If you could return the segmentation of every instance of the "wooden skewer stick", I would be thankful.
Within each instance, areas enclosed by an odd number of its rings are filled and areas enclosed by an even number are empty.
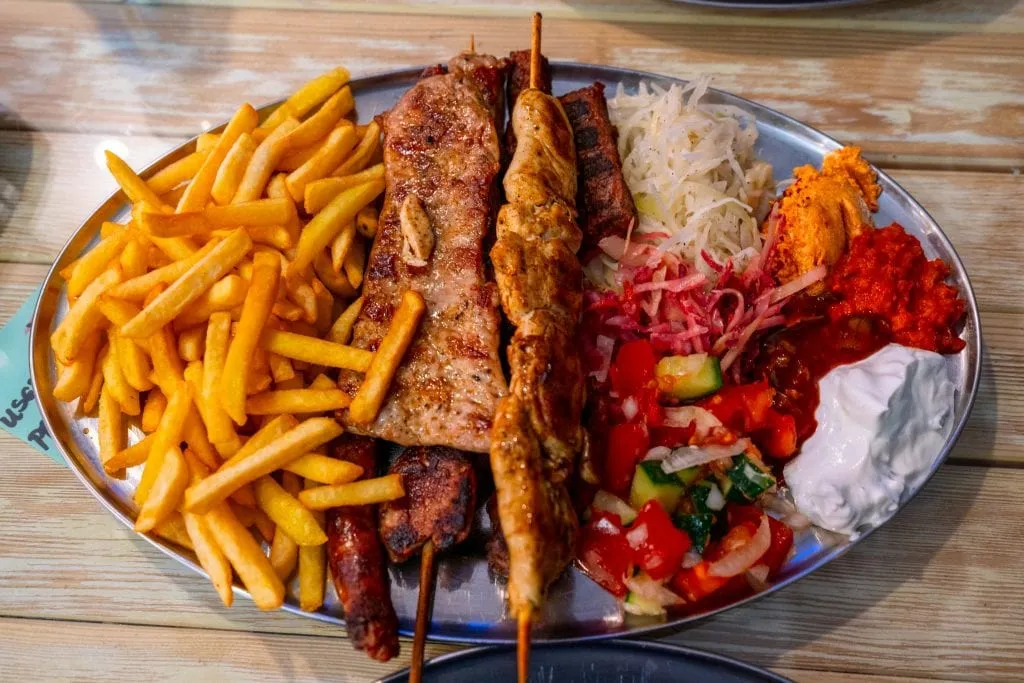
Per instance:
[[[475,54],[475,35],[471,33],[469,43],[469,52]]]
[[[530,89],[539,89],[541,77],[541,28],[542,14],[538,12],[533,15],[532,21],[531,42],[530,81]]]
[[[520,610],[518,616],[517,657],[518,683],[528,683],[529,675],[530,645],[530,636],[532,612],[532,607],[525,607]]]
[[[428,540],[424,545],[421,552],[420,581],[415,628],[409,678],[410,683],[421,683],[422,677],[427,626],[430,620],[434,582],[434,546],[432,540]]]

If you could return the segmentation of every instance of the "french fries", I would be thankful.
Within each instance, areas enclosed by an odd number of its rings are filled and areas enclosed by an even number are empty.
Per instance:
[[[129,338],[139,338],[149,336],[168,323],[239,262],[252,247],[252,241],[244,230],[236,230],[226,239],[217,245],[174,282],[150,304],[142,309],[138,315],[120,328],[119,332]]]
[[[318,212],[326,206],[339,194],[343,191],[374,180],[384,180],[384,168],[382,162],[356,173],[340,177],[332,176],[313,181],[306,186],[304,192],[304,207],[307,213],[313,214]]]
[[[270,476],[262,476],[253,483],[259,508],[277,525],[277,530],[285,533],[301,546],[321,545],[327,542],[327,537],[315,516]]]
[[[304,85],[259,127],[257,113],[248,103],[238,108],[222,132],[199,135],[195,150],[144,179],[115,154],[106,153],[107,165],[132,207],[128,221],[102,224],[98,242],[61,270],[70,305],[50,337],[58,373],[53,392],[58,401],[78,401],[77,414],[98,414],[99,460],[107,476],[136,480],[124,470],[138,467],[136,530],[193,550],[225,605],[232,605],[234,573],[264,610],[283,604],[284,582],[297,571],[297,599],[303,610],[319,610],[324,600],[326,536],[321,505],[390,500],[404,493],[396,477],[355,481],[365,473],[356,465],[324,455],[322,447],[343,431],[329,415],[357,405],[324,368],[340,368],[367,374],[359,395],[365,412],[378,409],[419,317],[407,304],[399,309],[379,352],[347,346],[364,301],[360,295],[368,242],[377,230],[376,202],[384,187],[378,124],[357,125],[344,117],[356,107],[347,69],[337,68]],[[130,444],[131,425],[140,426],[145,437]],[[256,540],[270,542],[269,558]]]
[[[318,365],[348,369],[365,373],[371,365],[374,354],[366,350],[318,339],[313,337],[277,330],[268,330],[262,334],[261,345],[263,349],[294,360],[299,360]]]
[[[226,503],[215,505],[205,516],[205,520],[216,543],[226,557],[260,609],[276,609],[284,603],[285,587],[259,545],[248,531],[239,521]]]
[[[404,293],[398,309],[373,358],[365,377],[349,407],[349,418],[355,423],[366,423],[375,419],[382,405],[394,374],[397,370],[406,351],[414,338],[425,309],[425,303],[421,295],[417,292],[410,290]]]
[[[255,256],[252,280],[244,303],[237,333],[231,342],[225,361],[220,381],[221,401],[226,413],[240,426],[246,422],[245,407],[246,390],[245,385],[253,355],[259,343],[260,337],[276,298],[281,265],[279,259],[272,255],[260,253]]]
[[[245,408],[247,413],[251,415],[273,415],[289,413],[315,413],[341,409],[347,407],[351,402],[351,398],[343,391],[339,389],[296,389],[288,390],[269,391],[251,396],[246,402]]]
[[[374,180],[342,192],[321,211],[305,226],[296,249],[296,253],[289,270],[296,273],[301,273],[312,263],[314,259],[331,241],[344,226],[355,218],[356,214],[384,191],[384,180]]]
[[[210,199],[213,186],[219,169],[238,137],[245,133],[252,133],[258,122],[258,114],[250,104],[246,103],[240,107],[217,139],[195,175],[189,183],[177,206],[177,213],[195,212],[204,209]]]
[[[224,499],[237,488],[272,472],[298,457],[305,454],[341,434],[342,428],[331,418],[311,418],[293,428],[256,452],[237,461],[233,459],[209,477],[192,486],[186,491],[184,507],[185,511],[203,512]]]
[[[303,490],[299,495],[299,501],[310,510],[325,510],[333,507],[375,504],[399,499],[405,495],[400,474],[390,474],[378,478],[362,480],[344,484],[328,486],[320,486]]]

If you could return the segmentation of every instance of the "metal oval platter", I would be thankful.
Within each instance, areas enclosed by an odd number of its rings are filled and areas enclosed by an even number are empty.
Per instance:
[[[136,510],[131,495],[140,477],[141,467],[133,468],[122,481],[106,477],[99,463],[95,418],[75,416],[74,404],[62,404],[51,398],[56,366],[47,339],[68,308],[63,281],[57,273],[94,242],[102,222],[127,217],[124,195],[117,193],[106,200],[69,240],[47,277],[35,315],[32,340],[32,376],[45,419],[70,467],[111,513],[131,528]],[[467,542],[439,561],[430,637],[437,640],[484,643],[515,642],[515,624],[507,620],[504,588],[490,573],[482,550],[481,533],[475,532]],[[881,226],[896,220],[921,240],[928,257],[940,257],[952,267],[956,284],[968,305],[963,334],[967,349],[948,359],[950,375],[958,388],[953,432],[935,460],[935,469],[945,458],[962,429],[972,405],[979,377],[981,340],[976,302],[965,271],[949,240],[922,207],[885,174],[879,174],[883,192],[876,221]],[[573,568],[553,586],[534,633],[536,640],[576,640],[634,635],[677,627],[710,614],[671,614],[663,621],[625,615],[614,598]],[[773,165],[777,178],[787,177],[793,166],[820,163],[824,154],[840,146],[834,139],[774,111],[729,94],[713,91],[707,101],[734,105],[755,116],[759,133],[758,154]],[[756,597],[766,595],[806,575],[845,552],[853,544],[844,537],[837,538],[809,530],[798,535],[795,552],[773,585]],[[667,86],[676,80],[652,74],[582,64],[554,64],[554,91],[559,94],[602,80],[613,92],[618,83],[631,90],[642,80]],[[421,69],[411,69],[357,80],[352,83],[362,122],[391,107],[417,79]],[[418,587],[417,562],[391,567],[392,595],[403,633],[410,634],[414,624]],[[343,614],[331,587],[323,610],[310,614],[297,609],[293,584],[286,610],[330,623],[343,624]],[[146,538],[169,555],[202,574],[193,553],[153,536]],[[142,173],[143,178],[194,150],[194,139],[163,157]],[[130,443],[142,437],[137,427],[131,427]],[[211,588],[211,607],[217,600]]]

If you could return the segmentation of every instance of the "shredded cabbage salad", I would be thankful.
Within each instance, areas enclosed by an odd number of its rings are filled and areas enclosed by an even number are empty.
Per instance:
[[[774,197],[771,166],[754,155],[757,132],[753,117],[736,107],[701,103],[711,81],[706,76],[666,89],[642,82],[635,94],[626,94],[621,84],[608,103],[611,121],[619,131],[618,145],[625,179],[636,203],[639,220],[625,237],[609,236],[598,244],[600,251],[584,267],[592,287],[585,297],[584,324],[585,351],[591,376],[603,383],[617,343],[643,337],[649,339],[657,350],[673,354],[710,353],[720,357],[723,371],[739,372],[737,361],[756,332],[783,324],[782,305],[792,295],[825,276],[824,268],[816,269],[780,288],[764,268],[783,217],[768,210]],[[766,217],[764,238],[759,225]]]

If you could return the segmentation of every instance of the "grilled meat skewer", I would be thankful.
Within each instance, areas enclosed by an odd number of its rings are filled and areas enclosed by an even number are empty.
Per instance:
[[[428,311],[400,369],[396,372],[389,396],[375,421],[351,426],[351,430],[408,446],[442,445],[473,452],[488,452],[493,415],[507,388],[500,361],[499,306],[495,285],[485,278],[483,240],[492,230],[500,165],[497,121],[501,116],[504,60],[465,52],[449,61],[447,73],[427,76],[407,91],[393,109],[381,117],[384,134],[385,195],[378,228],[365,273],[363,296],[366,301],[354,328],[352,345],[374,351],[385,333],[395,307],[405,290],[414,289],[423,295]],[[342,372],[339,387],[353,393],[363,378],[359,373]],[[415,216],[420,232],[411,235],[403,217]],[[414,247],[428,247],[426,257],[408,258]],[[434,238],[413,243],[417,235]],[[339,417],[348,423],[346,410]]]
[[[398,654],[398,622],[391,600],[384,553],[378,534],[376,505],[337,507],[328,511],[326,518],[328,538],[328,565],[338,595],[343,605],[348,633],[354,647],[367,652],[374,660],[387,661]],[[363,467],[364,477],[372,477],[376,471],[376,440],[369,438],[344,434],[332,446],[336,457]]]
[[[508,604],[520,623],[520,680],[524,680],[531,613],[540,606],[547,586],[568,566],[574,554],[578,523],[566,485],[583,440],[580,419],[583,403],[583,371],[573,343],[582,292],[582,274],[574,255],[582,236],[575,223],[576,161],[572,129],[559,101],[539,89],[539,15],[535,15],[533,48],[531,54],[531,88],[521,91],[511,118],[517,145],[503,182],[507,204],[499,210],[497,238],[491,254],[504,311],[516,329],[509,348],[510,394],[500,402],[494,421],[490,459],[495,482],[500,523],[509,553]]]

